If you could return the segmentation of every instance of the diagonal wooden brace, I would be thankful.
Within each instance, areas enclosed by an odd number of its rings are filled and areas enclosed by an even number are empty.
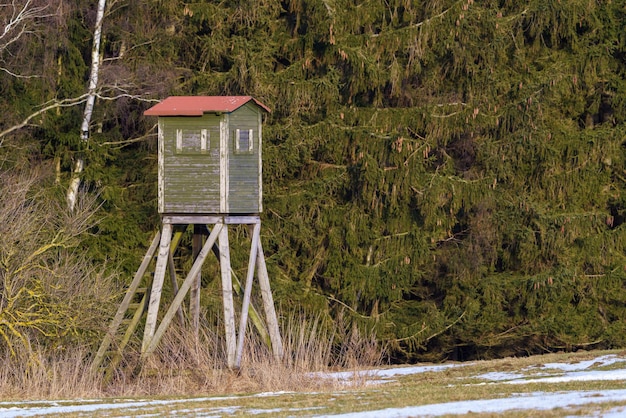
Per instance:
[[[153,336],[144,350],[142,350],[142,358],[144,359],[152,353],[153,353],[164,334],[171,321],[183,302],[185,297],[195,280],[200,271],[205,260],[223,227],[223,224],[216,224],[210,235],[195,261],[192,267],[167,311]]]

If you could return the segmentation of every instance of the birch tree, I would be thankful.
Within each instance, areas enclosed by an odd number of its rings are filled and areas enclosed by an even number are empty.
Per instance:
[[[91,66],[88,90],[88,94],[84,109],[80,135],[82,141],[87,142],[89,139],[89,127],[95,102],[98,79],[100,59],[100,47],[102,31],[102,26],[106,4],[106,0],[99,0],[98,5],[97,16],[94,31],[93,43],[91,57]],[[75,162],[74,167],[73,174],[66,196],[68,206],[70,210],[73,210],[76,204],[78,191],[81,181],[81,174],[84,169],[85,161],[84,157],[79,155]]]

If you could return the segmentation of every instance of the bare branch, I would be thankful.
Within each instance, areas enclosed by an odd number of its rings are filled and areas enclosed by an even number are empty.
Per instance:
[[[149,132],[142,136],[125,140],[117,141],[110,141],[102,142],[98,144],[99,146],[112,145],[120,145],[119,149],[120,148],[124,147],[131,144],[144,141],[148,139],[156,137],[158,133],[154,133],[157,127],[156,123],[149,131]]]
[[[0,67],[0,71],[6,72],[8,74],[13,77],[18,78],[38,78],[41,76],[37,75],[23,75],[15,73],[11,71],[6,68],[2,67]]]
[[[31,114],[18,124],[4,130],[0,132],[0,147],[2,147],[5,137],[10,134],[29,125],[30,121],[40,115],[52,109],[75,106],[84,103],[89,95],[89,92],[74,98],[59,100],[53,100],[42,105],[43,107]],[[148,99],[138,96],[126,93],[113,96],[104,96],[100,94],[94,95],[99,99],[107,101],[113,101],[122,98],[130,98],[134,100],[151,103],[160,101],[156,99]],[[137,139],[137,141],[145,138],[143,136],[141,139]]]
[[[27,126],[32,119],[52,109],[63,107],[70,107],[85,102],[87,98],[88,94],[84,94],[75,98],[60,100],[53,100],[52,102],[48,102],[48,104],[44,104],[44,107],[33,113],[26,118],[20,123],[4,130],[5,131],[0,132],[0,147],[3,145],[4,139],[7,135],[24,127]]]
[[[40,20],[45,18],[54,16],[56,14],[46,12],[50,5],[36,6],[33,4],[33,0],[12,0],[10,3],[6,2],[0,3],[0,59],[11,45],[19,41],[24,35],[33,33],[32,27]],[[33,76],[24,76],[19,74],[4,67],[0,67],[0,70],[14,77],[25,78],[35,77]]]
[[[26,0],[24,4],[20,7],[17,1],[13,0],[11,4],[0,4],[0,9],[9,8],[11,14],[4,26],[0,34],[0,54],[9,45],[18,40],[23,34],[27,32],[27,28],[30,23],[37,19],[54,16],[43,12],[48,8],[48,5],[37,7],[32,5],[32,0]],[[7,17],[9,13],[1,13]]]
[[[157,103],[161,101],[157,99],[151,99],[143,98],[140,96],[134,95],[127,93],[122,93],[124,94],[120,94],[113,96],[104,96],[100,94],[96,94],[96,97],[102,100],[108,101],[112,101],[117,100],[121,98],[130,98],[138,101],[152,103]]]

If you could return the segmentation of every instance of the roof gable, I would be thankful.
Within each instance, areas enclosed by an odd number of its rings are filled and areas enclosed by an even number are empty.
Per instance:
[[[201,116],[205,113],[216,112],[223,112],[228,113],[232,112],[251,101],[265,111],[270,112],[270,109],[262,103],[250,96],[170,96],[158,104],[145,111],[143,115],[152,116]]]

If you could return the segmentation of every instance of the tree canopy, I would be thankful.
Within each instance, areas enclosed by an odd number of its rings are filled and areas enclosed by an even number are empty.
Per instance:
[[[156,137],[153,122],[141,114],[152,102],[170,95],[252,95],[273,109],[264,124],[264,207],[262,235],[277,303],[286,309],[304,309],[353,322],[388,342],[395,357],[402,360],[488,357],[584,347],[626,346],[625,168],[626,66],[626,7],[623,2],[581,0],[481,1],[332,0],[142,1],[110,0],[103,26],[101,75],[89,143],[80,141],[81,108],[59,106],[31,120],[27,126],[0,139],[1,168],[8,170],[35,164],[56,172],[58,187],[69,184],[72,164],[78,156],[86,158],[86,190],[99,196],[104,217],[89,240],[88,254],[101,261],[113,258],[131,272],[159,219],[156,213]],[[47,104],[75,99],[86,93],[96,1],[56,0],[51,1],[15,42],[0,45],[0,108],[0,132],[17,124]]]

